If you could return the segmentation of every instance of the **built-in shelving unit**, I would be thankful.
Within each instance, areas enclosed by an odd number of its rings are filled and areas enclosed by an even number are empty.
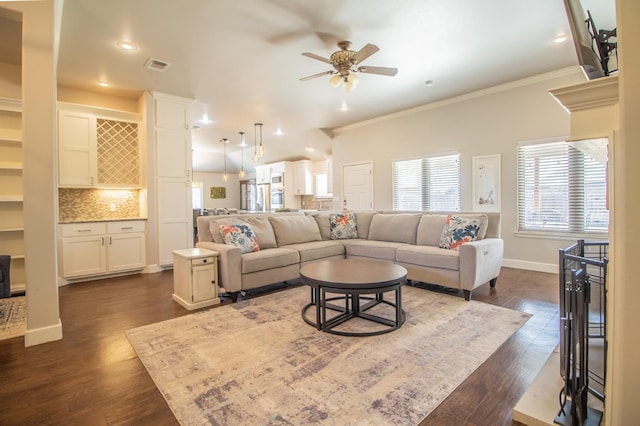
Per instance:
[[[24,234],[23,201],[23,161],[22,136],[21,101],[12,99],[0,98],[0,254],[7,254],[11,256],[11,293],[25,291],[26,287],[25,278]]]

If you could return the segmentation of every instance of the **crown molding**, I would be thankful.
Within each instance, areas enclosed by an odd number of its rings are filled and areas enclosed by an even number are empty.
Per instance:
[[[558,78],[574,75],[583,75],[578,66],[574,66],[561,69],[506,83],[457,96],[426,104],[405,110],[400,111],[349,125],[333,129],[334,136],[345,131],[409,115],[424,111],[440,108],[445,106],[470,100],[493,94]]]
[[[596,108],[610,106],[619,103],[618,75],[599,78],[575,85],[550,90],[549,93],[570,113]]]

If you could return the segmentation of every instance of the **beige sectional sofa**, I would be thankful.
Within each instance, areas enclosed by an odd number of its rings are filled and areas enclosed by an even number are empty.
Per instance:
[[[299,212],[218,216],[201,216],[197,218],[198,247],[219,252],[219,283],[235,300],[238,293],[271,284],[299,278],[300,267],[306,263],[331,258],[366,258],[392,261],[407,268],[407,279],[463,290],[465,298],[469,300],[473,289],[488,282],[494,287],[500,271],[503,255],[503,242],[500,236],[500,213],[473,213],[453,212],[449,214],[483,223],[477,240],[461,244],[456,250],[439,248],[442,232],[447,220],[448,213],[418,212],[378,212],[372,211],[354,212],[358,238],[331,239],[330,215],[346,212]],[[220,232],[221,226],[247,224],[255,234],[260,250],[243,253],[236,245],[226,243]]]

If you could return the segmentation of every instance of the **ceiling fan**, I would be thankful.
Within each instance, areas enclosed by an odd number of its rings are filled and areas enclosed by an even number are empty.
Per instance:
[[[344,92],[350,92],[358,84],[358,77],[353,73],[357,72],[390,76],[396,76],[398,69],[396,68],[367,66],[359,66],[359,64],[379,50],[378,46],[371,44],[367,44],[357,52],[349,49],[351,45],[351,41],[340,41],[337,46],[341,49],[332,53],[329,59],[320,56],[315,54],[306,52],[301,55],[324,62],[333,66],[334,70],[327,71],[302,78],[300,80],[305,81],[327,75],[332,75],[329,81],[332,86],[336,87],[342,82],[344,82]]]

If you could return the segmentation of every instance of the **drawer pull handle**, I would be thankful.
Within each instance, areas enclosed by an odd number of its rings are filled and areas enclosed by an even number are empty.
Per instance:
[[[91,229],[80,229],[78,230],[76,231],[78,232],[91,232]]]
[[[121,230],[130,230],[134,228],[131,226],[127,226],[129,227],[121,227]]]

